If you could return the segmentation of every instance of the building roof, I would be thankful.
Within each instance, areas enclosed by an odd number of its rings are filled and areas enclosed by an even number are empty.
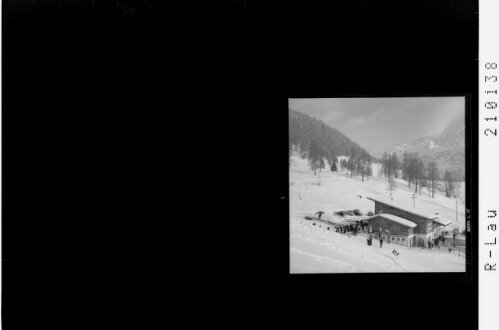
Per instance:
[[[433,220],[433,221],[438,223],[444,226],[446,226],[452,223],[452,221],[447,219],[448,220],[437,218],[431,220]]]
[[[408,220],[402,218],[394,215],[381,213],[382,214],[377,214],[370,218],[368,221],[373,219],[379,216],[408,227],[413,228],[417,226],[417,224]]]
[[[376,198],[366,197],[368,199],[372,200],[372,201],[381,203],[401,210],[408,213],[427,219],[431,220],[435,220],[435,221],[440,223],[443,221],[437,220],[438,216],[434,214],[429,214],[419,211],[415,211],[409,210],[403,207],[396,205],[391,201],[388,201]]]

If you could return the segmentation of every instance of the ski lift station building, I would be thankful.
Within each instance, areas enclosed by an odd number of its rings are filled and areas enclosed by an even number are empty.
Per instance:
[[[432,215],[398,206],[394,202],[366,197],[375,203],[375,211],[373,216],[367,220],[374,233],[381,233],[385,238],[389,237],[391,242],[397,244],[409,247],[416,246],[421,246],[431,239],[435,238],[440,234],[440,230],[453,222],[446,220],[442,220],[435,214]]]

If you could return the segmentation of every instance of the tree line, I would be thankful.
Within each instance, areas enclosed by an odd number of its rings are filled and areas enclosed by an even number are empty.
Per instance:
[[[351,178],[355,175],[361,176],[362,182],[366,178],[368,179],[372,174],[372,164],[375,159],[368,153],[364,150],[360,151],[353,148],[347,153],[349,159],[343,158],[340,163],[342,168],[348,170]]]
[[[400,178],[407,182],[409,188],[413,187],[415,193],[422,193],[423,188],[427,188],[429,196],[434,198],[435,192],[443,192],[446,197],[459,197],[459,186],[458,182],[465,178],[459,169],[454,171],[447,169],[442,170],[438,168],[438,163],[434,161],[425,161],[420,158],[417,153],[408,153],[405,150],[403,157],[400,161],[396,153],[384,153],[382,159],[382,173],[388,180],[388,186],[395,186],[393,178]]]

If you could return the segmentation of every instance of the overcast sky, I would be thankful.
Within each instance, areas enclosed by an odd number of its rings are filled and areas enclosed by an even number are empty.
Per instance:
[[[393,147],[398,143],[410,143],[420,137],[439,135],[452,120],[464,115],[465,107],[465,97],[412,97],[410,98],[341,98],[289,99],[289,108],[321,120],[340,131],[359,144],[371,153],[376,155]]]

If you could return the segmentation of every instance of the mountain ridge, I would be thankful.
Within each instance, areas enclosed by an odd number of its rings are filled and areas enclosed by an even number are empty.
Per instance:
[[[405,143],[399,142],[389,153],[396,153],[403,158],[404,152],[415,154],[416,152],[420,158],[426,161],[435,161],[441,170],[446,169],[457,172],[458,177],[461,178],[465,171],[465,132],[464,115],[450,122],[440,134],[436,136],[426,136],[418,138],[410,143]]]

